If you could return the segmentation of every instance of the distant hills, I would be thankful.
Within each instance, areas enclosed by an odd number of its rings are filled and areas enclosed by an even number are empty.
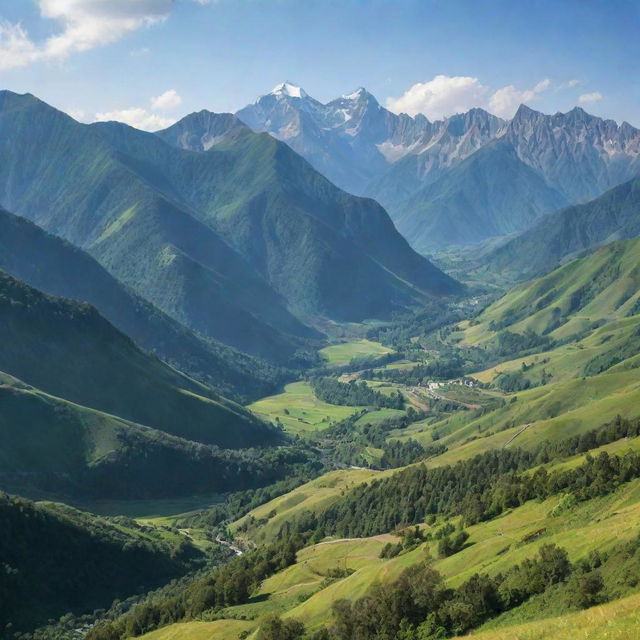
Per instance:
[[[376,202],[353,197],[333,186],[287,146],[264,134],[255,134],[229,116],[193,115],[159,135],[147,134],[117,123],[80,124],[30,95],[20,96],[7,91],[0,93],[0,203],[86,251],[119,280],[186,327],[241,350],[280,363],[291,363],[320,334],[308,325],[324,319],[358,321],[374,317],[389,317],[392,311],[412,306],[429,296],[460,292],[460,285],[415,253],[395,230],[385,211]],[[205,152],[182,148],[203,137],[217,142]]]
[[[528,229],[535,219],[560,207],[587,201],[640,173],[640,131],[626,122],[620,125],[588,114],[578,106],[565,114],[546,115],[522,105],[511,121],[505,121],[477,108],[433,123],[420,114],[413,118],[388,112],[364,88],[323,105],[295,86],[285,83],[238,112],[237,116],[256,131],[266,131],[283,140],[337,184],[354,193],[372,196],[385,206],[400,230],[414,247],[426,252],[452,245],[475,243],[500,234]]]
[[[566,259],[572,257],[585,250],[622,238],[629,238],[640,235],[640,178],[636,178],[610,190],[599,197],[587,203],[561,209],[544,217],[533,227],[490,253],[484,260],[484,268],[513,280],[529,278],[542,275]]]

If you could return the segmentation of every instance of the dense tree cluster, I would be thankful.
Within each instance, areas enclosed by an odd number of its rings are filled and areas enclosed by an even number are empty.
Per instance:
[[[365,406],[379,408],[386,408],[403,409],[405,402],[402,392],[397,391],[387,395],[375,390],[364,381],[351,380],[347,383],[341,382],[335,378],[327,377],[311,378],[310,383],[316,396],[321,400],[330,404],[350,406]]]
[[[83,614],[108,605],[116,598],[123,598],[153,588],[187,572],[202,563],[203,556],[184,536],[164,534],[153,529],[148,530],[134,521],[123,518],[103,518],[60,505],[41,505],[0,492],[0,631],[8,624],[13,631],[27,630],[68,612]]]
[[[181,589],[162,592],[155,598],[150,598],[137,605],[129,612],[115,620],[105,622],[93,628],[87,636],[87,640],[119,640],[123,638],[137,637],[161,626],[185,619],[192,619],[207,611],[213,611],[247,602],[262,580],[294,563],[296,559],[296,553],[304,544],[305,539],[301,537],[291,537],[236,557],[226,564],[200,576]]]
[[[517,506],[533,498],[545,498],[563,492],[572,493],[578,501],[607,493],[618,484],[640,476],[640,454],[631,452],[622,456],[609,456],[605,451],[596,457],[588,456],[584,464],[574,469],[549,473],[543,468],[527,475],[521,472],[551,460],[584,452],[621,438],[640,435],[640,422],[618,418],[610,424],[558,443],[543,443],[532,451],[513,449],[493,450],[454,465],[432,468],[420,465],[403,470],[389,477],[356,487],[342,499],[319,514],[303,514],[298,522],[288,522],[283,525],[282,535],[286,537],[294,532],[311,531],[319,538],[329,535],[344,537],[362,537],[376,535],[425,520],[431,514],[461,514],[468,524],[495,517],[506,509]]]
[[[424,458],[427,452],[425,448],[417,441],[413,439],[409,439],[405,441],[393,440],[383,445],[383,453],[380,464],[381,468],[395,468],[407,465]]]

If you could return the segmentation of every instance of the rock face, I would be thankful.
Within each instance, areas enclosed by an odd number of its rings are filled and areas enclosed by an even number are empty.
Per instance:
[[[627,123],[620,124],[593,116],[578,107],[565,114],[546,115],[522,105],[512,120],[507,122],[479,108],[433,123],[420,114],[414,118],[386,110],[363,88],[323,105],[299,88],[286,82],[237,113],[238,118],[257,131],[266,131],[285,142],[344,190],[378,199],[413,246],[423,251],[453,244],[463,244],[530,227],[540,216],[564,205],[584,202],[640,173],[640,131]],[[472,182],[480,192],[471,197],[464,193]],[[496,171],[486,164],[489,158],[499,159]],[[500,175],[506,161],[509,169]]]

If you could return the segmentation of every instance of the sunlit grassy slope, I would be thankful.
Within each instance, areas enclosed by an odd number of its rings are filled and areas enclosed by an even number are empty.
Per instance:
[[[355,358],[371,356],[381,356],[392,352],[392,349],[386,347],[379,343],[365,339],[357,341],[342,343],[326,347],[320,350],[320,355],[329,363],[333,365],[342,365],[347,364]]]
[[[179,625],[145,636],[153,640],[178,637],[172,634],[179,629],[185,638],[219,640],[237,637],[236,633],[256,629],[263,614],[273,613],[300,619],[312,630],[331,620],[331,603],[340,598],[356,599],[361,596],[376,582],[394,580],[407,566],[424,561],[430,555],[437,558],[435,543],[425,543],[416,549],[389,560],[381,559],[379,553],[386,542],[395,540],[394,535],[387,534],[364,539],[328,540],[299,551],[296,563],[264,581],[248,604],[225,609],[222,614],[229,625],[197,623]],[[573,562],[597,549],[601,552],[637,534],[640,523],[640,480],[622,486],[611,495],[581,504],[559,517],[550,515],[560,498],[555,496],[542,502],[531,501],[492,520],[469,527],[470,545],[462,551],[448,558],[434,560],[434,567],[443,574],[451,585],[458,585],[478,571],[494,575],[536,554],[542,544],[554,543],[566,548]],[[559,619],[552,619],[484,632],[477,635],[485,640],[515,638],[531,639],[555,637],[544,633],[561,633],[564,620],[573,620],[573,615]],[[602,628],[623,632],[634,620],[632,609],[626,600],[608,605],[603,611],[620,612],[621,625]],[[597,608],[576,615],[576,623],[587,629],[590,623],[603,616]],[[341,579],[329,579],[328,572],[333,569],[340,569],[352,573]],[[248,618],[243,626],[233,627],[233,620]],[[596,638],[605,637],[624,638],[628,636],[586,636]],[[569,636],[558,635],[558,640]],[[639,603],[637,598],[628,602]]]
[[[262,399],[248,406],[248,409],[267,420],[275,422],[276,417],[286,430],[292,433],[308,432],[329,427],[333,423],[348,417],[364,407],[339,406],[326,403],[318,399],[307,382],[301,381],[286,385],[283,393]]]

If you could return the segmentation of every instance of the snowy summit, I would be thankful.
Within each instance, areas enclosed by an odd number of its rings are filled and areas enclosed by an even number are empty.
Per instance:
[[[291,97],[299,98],[303,98],[307,96],[306,92],[303,89],[288,82],[284,82],[277,85],[269,94],[276,95],[281,95]]]

